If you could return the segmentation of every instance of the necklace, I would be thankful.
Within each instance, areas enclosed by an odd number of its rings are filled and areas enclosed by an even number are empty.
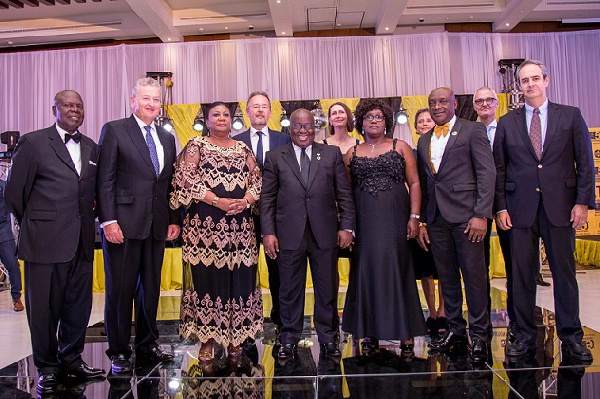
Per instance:
[[[374,152],[375,148],[375,146],[378,144],[369,144],[371,148],[371,151],[369,152]]]

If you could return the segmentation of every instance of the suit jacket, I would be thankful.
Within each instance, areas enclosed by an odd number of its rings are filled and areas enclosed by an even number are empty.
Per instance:
[[[99,148],[91,139],[83,135],[80,142],[81,154],[81,175],[78,174],[63,139],[54,125],[48,128],[32,132],[21,137],[13,155],[13,163],[6,186],[6,200],[10,210],[20,224],[20,231],[18,245],[18,255],[21,260],[36,263],[64,263],[73,259],[81,239],[84,256],[88,260],[93,260],[95,236],[95,227],[94,202],[96,191],[96,179],[99,156]]]
[[[6,204],[5,195],[6,181],[0,179],[0,243],[5,241],[14,240],[11,223],[10,213]]]
[[[129,239],[146,239],[152,234],[155,240],[165,240],[169,224],[181,224],[179,210],[171,210],[168,205],[168,196],[171,189],[171,182],[176,156],[174,137],[161,127],[156,126],[158,137],[164,149],[164,167],[157,179],[144,137],[133,115],[128,118],[109,122],[103,126],[100,138],[101,154],[98,169],[98,206],[100,223],[112,220],[117,220],[125,237]]]
[[[526,122],[526,112],[524,107],[509,112],[499,120],[494,143],[494,156],[497,172],[495,192],[495,210],[508,210],[514,228],[530,228],[536,216],[539,202],[543,197],[543,206],[552,224],[556,226],[570,226],[570,211],[575,204],[584,204],[592,210],[595,206],[595,190],[592,148],[588,128],[578,108],[549,102],[547,128],[541,160],[537,158],[529,137]]]
[[[283,145],[290,144],[291,140],[290,136],[284,133],[270,129],[268,129],[269,133],[269,149],[271,150]],[[235,139],[244,142],[252,151],[252,146],[250,136],[250,129],[249,129],[233,137]]]
[[[418,167],[422,192],[422,199],[421,218],[428,223],[432,223],[438,207],[443,218],[450,223],[466,223],[473,217],[492,218],[492,207],[494,195],[495,173],[494,164],[485,126],[480,123],[457,118],[449,138],[437,173],[433,174],[430,163],[430,146],[433,129],[419,138],[417,151],[418,155]]]
[[[267,152],[263,174],[263,183],[260,206],[262,234],[266,235],[273,234],[278,237],[280,248],[286,250],[293,250],[299,247],[308,221],[319,247],[323,249],[337,247],[337,230],[344,229],[355,230],[355,209],[349,180],[343,162],[341,153],[337,147],[313,142],[312,149],[311,164],[307,187],[303,183],[298,162],[292,144],[278,147]],[[338,209],[341,217],[338,222]]]

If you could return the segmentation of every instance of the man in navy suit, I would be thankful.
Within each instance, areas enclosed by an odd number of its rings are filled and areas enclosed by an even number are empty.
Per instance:
[[[92,279],[95,235],[94,206],[99,149],[95,142],[78,131],[84,119],[84,104],[78,92],[67,90],[56,94],[52,109],[57,123],[48,128],[29,133],[21,137],[13,156],[11,169],[6,186],[6,202],[20,225],[18,255],[24,262],[26,308],[31,336],[34,363],[39,373],[37,388],[39,394],[54,393],[61,377],[90,379],[104,376],[104,370],[89,367],[81,358],[92,305]]]
[[[176,155],[174,137],[154,122],[161,108],[161,92],[159,83],[151,78],[141,78],[134,85],[130,101],[133,113],[130,117],[110,122],[103,126],[100,139],[101,153],[98,169],[98,199],[99,219],[103,231],[102,238],[106,282],[105,307],[105,323],[109,346],[107,352],[112,364],[113,373],[123,373],[131,371],[129,342],[131,337],[132,306],[135,301],[135,349],[138,360],[164,361],[173,359],[173,354],[162,350],[157,344],[159,334],[156,322],[165,240],[174,240],[179,234],[181,221],[178,211],[169,210],[168,196]]]
[[[260,91],[255,91],[249,95],[246,107],[247,114],[251,123],[251,127],[233,138],[243,142],[251,148],[256,157],[259,166],[262,172],[264,165],[265,155],[268,151],[291,142],[290,136],[286,134],[268,128],[267,124],[271,116],[271,107],[270,100],[267,93]],[[268,278],[272,301],[271,318],[275,326],[278,335],[281,325],[279,294],[280,281],[279,276],[279,271],[276,259],[265,256],[268,270]],[[258,207],[255,207],[253,214],[254,224],[257,237],[257,242],[261,243],[262,239]]]
[[[295,356],[302,331],[303,322],[307,259],[309,259],[314,284],[315,298],[315,326],[323,355],[341,356],[337,341],[339,324],[337,310],[337,299],[339,280],[337,265],[338,246],[345,249],[351,244],[355,227],[355,209],[349,180],[343,162],[342,154],[337,147],[314,142],[315,132],[314,118],[311,112],[305,109],[300,109],[293,112],[290,117],[291,144],[279,147],[267,153],[263,176],[263,184],[260,207],[264,249],[267,256],[278,259],[281,280],[280,293],[282,327],[281,332],[281,346],[278,356],[282,361]]]
[[[11,287],[11,295],[13,303],[13,311],[19,312],[24,310],[24,306],[21,300],[21,293],[22,287],[20,266],[17,259],[16,250],[15,238],[12,230],[11,217],[6,205],[5,194],[6,181],[0,179],[0,260],[6,269]]]
[[[513,303],[516,320],[516,340],[507,346],[506,355],[513,358],[525,356],[536,348],[537,327],[534,318],[536,298],[536,277],[539,266],[539,238],[543,238],[554,281],[554,295],[557,333],[562,342],[562,350],[577,361],[589,362],[593,360],[591,352],[582,342],[583,334],[579,317],[579,296],[574,257],[575,230],[581,228],[587,221],[588,209],[595,208],[593,157],[588,128],[578,108],[549,102],[546,93],[549,80],[545,66],[537,60],[527,60],[516,69],[526,106],[509,112],[499,120],[494,146],[494,156],[497,172],[495,199],[496,219],[500,229],[511,230],[510,243],[512,259]]]
[[[488,221],[492,216],[495,174],[493,158],[485,127],[480,123],[457,118],[455,114],[457,103],[453,90],[443,87],[432,90],[429,96],[430,113],[437,126],[419,138],[418,147],[418,166],[422,191],[422,222],[418,242],[427,251],[426,243],[430,243],[443,291],[445,307],[450,329],[438,341],[431,344],[432,351],[451,351],[464,350],[468,344],[466,326],[462,313],[463,300],[461,282],[462,274],[468,308],[469,330],[471,341],[471,360],[476,363],[482,363],[489,360],[489,317],[487,307],[487,278],[484,251],[484,241]]]

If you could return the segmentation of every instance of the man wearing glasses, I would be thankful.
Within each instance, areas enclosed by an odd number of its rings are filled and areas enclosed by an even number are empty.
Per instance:
[[[315,297],[314,319],[322,354],[339,357],[337,301],[339,279],[337,268],[337,247],[346,248],[351,244],[355,227],[355,210],[349,180],[343,162],[342,155],[337,147],[314,142],[315,124],[313,114],[304,108],[293,112],[290,117],[291,144],[272,149],[266,154],[260,208],[264,250],[267,256],[278,261],[280,275],[281,337],[281,347],[278,353],[279,360],[288,360],[297,354],[297,345],[301,337],[304,312],[304,300],[307,262],[309,258],[314,287]],[[339,224],[337,214],[341,214]]]

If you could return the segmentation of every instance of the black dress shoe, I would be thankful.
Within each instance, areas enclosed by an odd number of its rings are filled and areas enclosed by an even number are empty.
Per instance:
[[[127,356],[123,354],[112,356],[111,361],[111,369],[113,373],[118,374],[123,373],[127,373],[131,372],[132,368],[131,362]]]
[[[58,377],[56,373],[44,373],[39,376],[37,384],[37,392],[40,394],[48,394],[55,393],[57,389],[58,383]]]
[[[585,363],[589,363],[593,362],[593,357],[591,351],[581,343],[563,343],[561,347],[562,347],[562,351],[568,355],[573,359]]]
[[[485,363],[489,361],[488,356],[488,348],[487,343],[480,339],[472,339],[472,345],[470,353],[471,362],[475,364],[480,364]]]
[[[330,343],[321,344],[321,354],[322,354],[335,357],[340,357],[341,353],[337,344],[332,342]]]
[[[517,339],[516,323],[512,322],[509,322],[508,331],[508,343],[513,343],[518,340]]]
[[[79,367],[67,371],[67,378],[76,379],[85,379],[104,378],[105,370],[97,368],[93,368],[86,364],[87,363],[82,363]]]
[[[142,351],[136,351],[136,358],[142,361],[147,360],[145,361],[157,362],[170,361],[174,359],[174,354],[163,350],[160,347],[156,346],[148,350]]]
[[[463,350],[467,348],[467,340],[465,336],[461,336],[456,334],[451,331],[447,331],[440,339],[430,344],[431,350],[441,352],[454,351]]]
[[[544,281],[542,276],[541,273],[538,273],[536,277],[536,283],[539,287],[540,286],[546,287],[551,286],[551,283]]]
[[[515,359],[524,357],[533,352],[535,348],[531,348],[526,344],[517,340],[513,342],[509,342],[506,348],[506,354],[507,358]]]
[[[282,344],[279,350],[278,355],[279,360],[283,360],[291,358],[297,355],[297,345],[293,344]]]

